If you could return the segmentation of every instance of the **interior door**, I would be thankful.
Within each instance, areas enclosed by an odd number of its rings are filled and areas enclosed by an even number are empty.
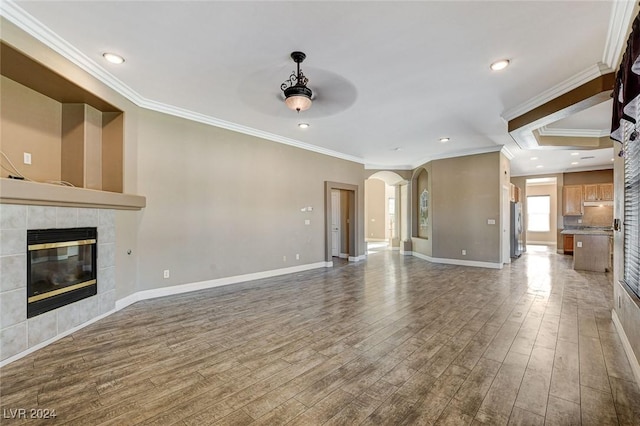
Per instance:
[[[331,195],[331,208],[332,226],[331,230],[332,240],[332,256],[336,256],[336,257],[340,255],[341,224],[340,217],[340,190],[332,190]]]

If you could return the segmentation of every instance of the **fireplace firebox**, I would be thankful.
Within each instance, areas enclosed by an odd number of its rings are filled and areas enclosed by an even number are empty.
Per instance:
[[[64,229],[27,230],[27,317],[30,318],[63,306],[97,294],[97,228],[73,228]]]

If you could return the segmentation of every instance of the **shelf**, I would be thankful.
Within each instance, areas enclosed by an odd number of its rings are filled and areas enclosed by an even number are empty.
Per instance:
[[[0,203],[13,204],[58,206],[65,207],[97,208],[123,210],[140,210],[146,206],[146,197],[137,195],[70,187],[52,184],[33,182],[2,178],[0,182]]]

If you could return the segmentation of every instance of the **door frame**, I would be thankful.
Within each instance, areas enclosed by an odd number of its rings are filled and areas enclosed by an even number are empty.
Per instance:
[[[503,184],[501,196],[502,201],[501,210],[501,236],[500,240],[501,252],[501,263],[506,264],[511,263],[511,232],[510,191],[510,186]]]
[[[343,224],[343,233],[346,226],[348,235],[348,253],[350,261],[360,260],[361,245],[360,238],[360,218],[361,214],[359,210],[360,202],[360,189],[358,185],[349,184],[337,182],[325,181],[325,262],[332,262],[332,203],[331,194],[333,190],[348,191],[348,202],[347,206],[348,214],[348,224]],[[343,252],[344,246],[341,250]]]
[[[332,202],[331,209],[331,222],[332,232],[331,245],[332,257],[340,257],[341,253],[342,245],[342,222],[340,206],[341,206],[341,196],[342,192],[340,190],[332,189],[331,192],[331,197]],[[334,241],[334,225],[338,226],[337,227],[337,241]],[[338,208],[337,216],[336,218],[336,213],[334,210],[335,206]],[[334,244],[337,246],[336,250],[334,252]]]

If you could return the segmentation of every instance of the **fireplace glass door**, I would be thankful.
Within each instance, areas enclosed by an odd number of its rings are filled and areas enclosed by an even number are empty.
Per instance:
[[[93,295],[97,294],[97,232],[96,228],[73,228],[75,229],[28,230],[28,277],[27,306],[28,318]]]

